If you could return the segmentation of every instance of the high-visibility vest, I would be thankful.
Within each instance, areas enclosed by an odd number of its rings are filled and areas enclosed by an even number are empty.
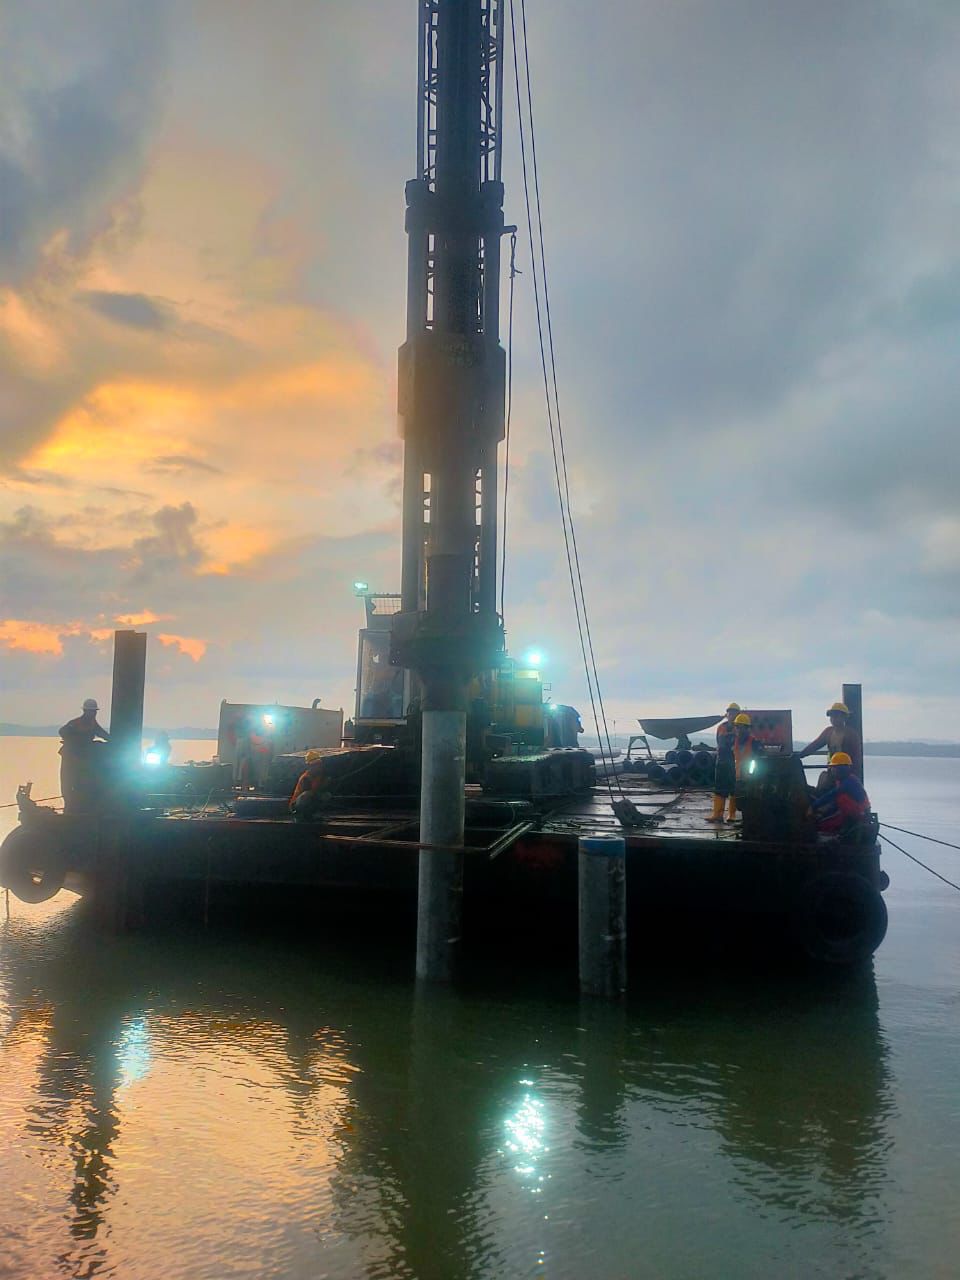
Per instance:
[[[736,777],[739,781],[746,767],[754,753],[754,748],[760,743],[750,734],[746,739],[741,741],[734,734],[733,745],[733,752],[736,770]]]

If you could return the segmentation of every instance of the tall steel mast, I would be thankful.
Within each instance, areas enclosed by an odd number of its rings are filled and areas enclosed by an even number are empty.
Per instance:
[[[502,625],[496,612],[497,448],[504,435],[504,352],[499,340],[500,251],[504,227],[501,170],[502,71],[502,0],[419,0],[417,177],[407,183],[408,282],[406,340],[399,353],[399,410],[404,447],[402,581],[402,609],[393,622],[393,660],[418,674],[422,690],[421,842],[428,845],[463,846],[464,817],[465,697],[470,676],[496,666],[503,647]],[[420,858],[417,970],[419,977],[450,978],[459,942],[463,855],[423,849]]]

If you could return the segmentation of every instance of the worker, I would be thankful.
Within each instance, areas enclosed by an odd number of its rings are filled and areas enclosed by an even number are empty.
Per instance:
[[[325,753],[318,749],[311,749],[306,753],[305,760],[306,767],[297,780],[289,805],[291,812],[297,817],[303,819],[310,817],[321,802],[324,794],[330,788],[323,786],[326,780]]]
[[[108,742],[111,736],[97,721],[98,704],[92,697],[83,701],[81,715],[69,721],[60,728],[61,788],[65,813],[77,812],[91,809],[100,788],[99,761],[95,744],[99,741]]]
[[[575,748],[579,746],[579,735],[584,732],[580,714],[576,708],[571,705],[548,703],[549,713],[545,720],[545,745],[549,748]]]
[[[735,770],[735,783],[739,785],[746,776],[752,764],[763,752],[763,743],[752,734],[752,722],[749,714],[742,712],[735,715],[732,748]],[[730,794],[728,801],[727,822],[733,822],[737,820],[736,794]]]
[[[853,759],[848,752],[834,752],[830,758],[828,768],[828,785],[813,798],[812,805],[819,832],[829,834],[852,834],[871,810],[870,800],[861,782],[852,769]]]
[[[828,757],[839,752],[848,754],[851,758],[853,771],[858,777],[862,777],[862,744],[859,733],[849,722],[849,709],[843,702],[836,702],[825,712],[830,723],[816,738],[805,746],[798,754],[801,758],[826,748]],[[818,783],[818,791],[830,786],[830,780],[825,770]]]
[[[723,821],[725,802],[734,795],[736,777],[733,750],[734,720],[741,710],[740,705],[732,701],[726,709],[724,718],[717,727],[716,734],[717,751],[716,756],[713,802],[713,809],[706,821],[718,824]]]
[[[252,712],[248,715],[237,736],[237,753],[235,765],[235,781],[242,791],[264,786],[267,781],[273,758],[273,714]]]

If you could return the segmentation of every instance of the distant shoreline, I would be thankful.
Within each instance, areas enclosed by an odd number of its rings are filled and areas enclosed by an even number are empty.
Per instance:
[[[0,737],[59,737],[59,726],[25,726],[17,724],[0,723]],[[185,726],[164,730],[172,740],[217,740],[218,730]],[[162,730],[158,728],[145,726],[143,732],[145,739],[154,736]]]
[[[931,758],[960,758],[960,743],[928,743],[920,741],[867,741],[864,746],[864,754],[870,756],[889,756]],[[0,722],[0,737],[58,737],[59,729],[54,726],[28,726]],[[217,730],[190,726],[182,726],[165,730],[172,741],[216,740],[218,736]],[[149,739],[160,730],[145,726],[144,737]],[[596,744],[585,735],[583,745],[592,749]],[[625,751],[625,742],[620,748]],[[660,749],[670,744],[664,743]]]
[[[869,741],[864,744],[864,756],[883,756],[929,758],[960,758],[960,743],[927,743],[920,741]],[[651,745],[654,750],[662,751],[675,745],[672,740],[661,740],[653,739]],[[599,749],[596,738],[584,736],[581,744],[591,750]],[[694,751],[699,747],[713,745],[706,740],[693,739],[691,745]],[[827,759],[824,751],[808,758],[814,763],[818,759]],[[618,735],[618,742],[614,744],[625,753],[626,749],[622,736]],[[793,745],[795,750],[801,749],[806,743],[798,742]],[[634,746],[634,754],[643,749],[639,743]]]

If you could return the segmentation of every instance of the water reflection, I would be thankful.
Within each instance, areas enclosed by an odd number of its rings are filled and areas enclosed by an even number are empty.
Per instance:
[[[488,978],[465,993],[416,993],[406,978],[405,953],[222,936],[94,939],[69,917],[42,934],[13,920],[3,931],[0,990],[9,1011],[4,1065],[21,1083],[22,1106],[1,1112],[21,1147],[39,1153],[47,1173],[44,1224],[13,1221],[14,1263],[33,1273],[163,1276],[221,1274],[315,1275],[345,1276],[434,1277],[582,1273],[599,1254],[599,1273],[620,1274],[621,1251],[644,1247],[650,1266],[696,1244],[670,1238],[690,1208],[735,1232],[760,1208],[771,1222],[868,1235],[882,1216],[891,1111],[889,1073],[872,974],[812,987],[800,979],[677,979],[665,990],[636,992],[627,1008],[580,1004],[565,994],[566,981],[535,992]],[[174,1234],[181,1241],[175,1261],[156,1243]],[[863,1250],[852,1260],[846,1243],[841,1264],[868,1271]],[[576,1225],[589,1210],[590,1232]],[[69,1206],[64,1240],[60,1213]]]

